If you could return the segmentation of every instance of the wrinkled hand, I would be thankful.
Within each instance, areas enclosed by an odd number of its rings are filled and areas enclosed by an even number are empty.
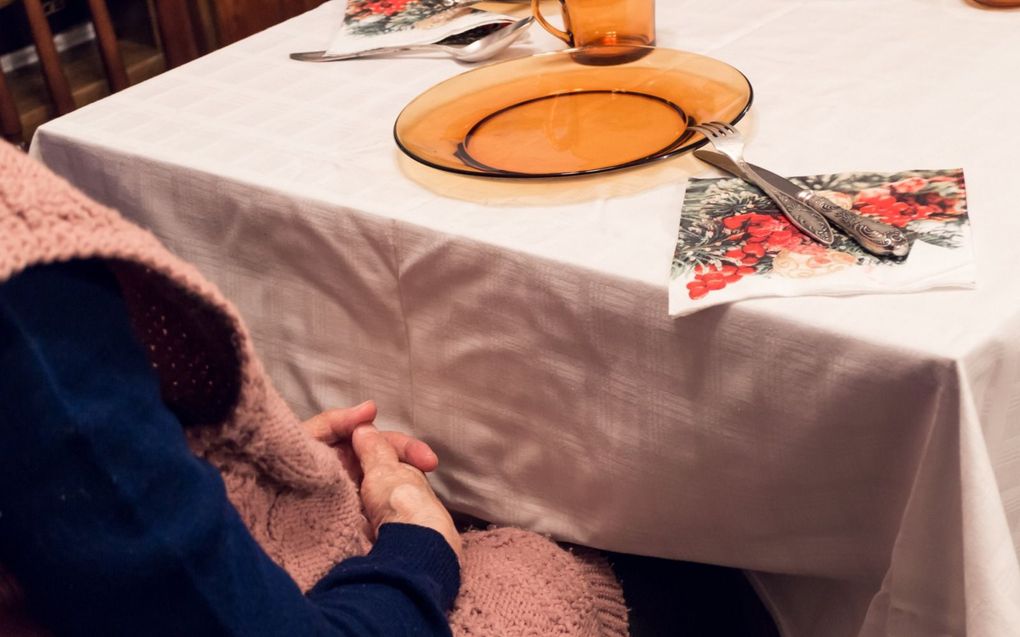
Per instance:
[[[387,521],[421,525],[436,530],[445,538],[460,559],[461,541],[450,516],[431,489],[423,472],[430,472],[438,466],[438,458],[428,444],[401,432],[379,431],[371,424],[378,412],[374,401],[367,401],[357,406],[328,410],[304,422],[304,427],[314,438],[335,448],[341,461],[355,483],[360,484],[360,493],[366,514],[375,531]]]
[[[435,495],[422,471],[401,459],[395,445],[381,432],[371,425],[360,425],[352,433],[353,447],[363,472],[360,494],[366,515],[376,531],[383,524],[390,522],[415,524],[436,530],[445,538],[460,560],[461,554],[461,541],[450,515]]]
[[[374,402],[370,400],[354,407],[331,409],[315,416],[303,423],[304,427],[308,433],[318,440],[336,448],[339,458],[352,479],[358,484],[362,478],[362,468],[349,444],[353,431],[360,425],[371,424],[377,414],[377,408]],[[410,465],[424,472],[432,472],[438,465],[438,458],[427,443],[402,433],[393,431],[379,432],[390,445],[397,455],[399,461]]]

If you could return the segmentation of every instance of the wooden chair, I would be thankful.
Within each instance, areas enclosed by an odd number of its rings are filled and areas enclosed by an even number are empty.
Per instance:
[[[22,0],[54,115],[62,115],[76,108],[71,86],[62,66],[42,4],[41,0]],[[155,21],[158,26],[166,67],[171,68],[196,58],[199,53],[186,0],[154,0]],[[129,86],[128,74],[121,54],[106,0],[87,0],[109,91],[113,93]],[[1,68],[0,70],[0,134],[9,141],[19,143],[23,141],[23,132],[15,100]]]
[[[5,75],[2,69],[0,69],[0,136],[7,141],[18,144],[22,144],[22,129],[20,120],[17,109],[7,83]]]
[[[155,0],[154,5],[161,38],[168,69],[181,65],[198,57],[199,53],[195,35],[196,31],[191,19],[187,0]]]
[[[222,46],[236,41],[318,6],[324,0],[207,0],[211,5],[213,21],[219,45]]]

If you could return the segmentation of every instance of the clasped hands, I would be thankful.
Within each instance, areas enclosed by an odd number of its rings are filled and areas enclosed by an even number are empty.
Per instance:
[[[424,474],[438,467],[438,457],[425,442],[399,432],[378,430],[372,425],[378,411],[373,401],[367,401],[357,406],[328,410],[304,422],[304,427],[314,438],[335,448],[342,463],[356,484],[360,484],[360,494],[365,513],[374,530],[386,522],[414,524],[434,529],[444,537],[459,558],[461,554],[461,541],[450,515],[431,488]]]

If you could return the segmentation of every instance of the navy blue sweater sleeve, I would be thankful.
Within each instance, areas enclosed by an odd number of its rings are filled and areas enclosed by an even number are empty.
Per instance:
[[[460,587],[457,559],[439,533],[412,525],[383,525],[377,544],[367,556],[341,562],[306,595],[257,545],[230,504],[218,472],[188,450],[179,422],[161,401],[157,381],[129,325],[126,310],[112,275],[97,261],[35,267],[0,286],[0,562],[19,579],[34,614],[61,635],[450,635],[445,615]]]

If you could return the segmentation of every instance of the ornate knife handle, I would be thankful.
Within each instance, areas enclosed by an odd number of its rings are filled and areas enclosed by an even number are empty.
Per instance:
[[[755,172],[754,168],[745,162],[741,161],[736,163],[753,183],[770,197],[793,224],[810,237],[826,245],[831,245],[834,238],[833,232],[826,219],[821,213],[800,200],[777,189],[763,179]]]
[[[859,243],[862,247],[876,255],[904,257],[910,253],[911,245],[907,237],[900,229],[839,206],[818,194],[807,194],[802,200],[819,212]]]

